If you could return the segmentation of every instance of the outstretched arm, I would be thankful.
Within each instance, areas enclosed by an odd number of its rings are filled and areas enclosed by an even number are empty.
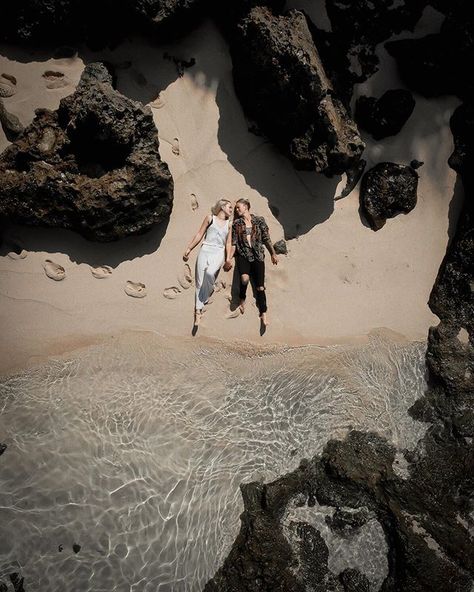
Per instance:
[[[183,255],[183,260],[188,261],[190,253],[194,247],[200,243],[209,225],[212,220],[211,215],[207,215],[204,219],[198,231],[194,236],[186,250]]]
[[[262,223],[262,240],[270,255],[271,256],[271,260],[274,265],[278,265],[278,258],[273,246],[270,236],[268,226],[264,220]]]

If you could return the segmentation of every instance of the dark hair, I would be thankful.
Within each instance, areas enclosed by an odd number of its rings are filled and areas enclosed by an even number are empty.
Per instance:
[[[241,198],[237,200],[236,204],[241,203],[243,203],[250,211],[250,203],[247,199],[243,198]]]

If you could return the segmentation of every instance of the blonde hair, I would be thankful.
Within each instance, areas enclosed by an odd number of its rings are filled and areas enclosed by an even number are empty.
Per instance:
[[[226,199],[219,199],[211,209],[212,214],[217,215],[223,208],[227,203],[231,203],[230,200]]]

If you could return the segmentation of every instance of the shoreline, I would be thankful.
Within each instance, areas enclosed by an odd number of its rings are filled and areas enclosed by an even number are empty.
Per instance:
[[[4,351],[0,357],[0,376],[5,377],[43,366],[52,360],[74,358],[91,347],[108,345],[114,342],[122,342],[132,341],[141,337],[146,341],[157,339],[166,341],[172,344],[176,344],[184,349],[201,347],[222,348],[241,353],[247,352],[251,355],[258,355],[276,353],[308,347],[325,348],[344,346],[362,346],[368,344],[373,338],[380,338],[388,342],[399,344],[420,343],[426,342],[426,339],[410,338],[387,328],[379,327],[363,335],[350,335],[338,338],[330,337],[317,337],[313,340],[275,341],[260,342],[256,340],[246,339],[237,339],[227,340],[213,336],[202,336],[198,337],[161,334],[157,331],[138,329],[123,329],[112,333],[83,335],[66,335],[60,338],[31,343],[21,348],[10,349],[8,361]]]

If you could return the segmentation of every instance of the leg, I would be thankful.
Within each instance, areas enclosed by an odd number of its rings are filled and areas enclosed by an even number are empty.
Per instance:
[[[239,300],[239,307],[242,314],[244,313],[245,308],[245,304],[247,289],[250,279],[250,270],[251,264],[243,257],[239,256],[237,260],[237,264],[240,277]]]
[[[259,314],[262,321],[265,325],[267,324],[266,317],[267,307],[265,287],[264,285],[265,267],[264,261],[255,261],[252,266],[253,278],[255,283],[256,295],[256,303],[259,310]]]
[[[195,295],[195,311],[201,312],[204,305],[204,301],[201,296],[201,292],[205,277],[205,271],[208,264],[208,260],[207,253],[201,249],[198,256],[196,263],[195,274],[195,282],[196,286]]]
[[[207,303],[213,292],[217,275],[224,261],[224,252],[220,250],[216,250],[216,252],[207,253],[206,262],[206,266],[203,271],[203,275],[199,293],[199,301],[202,306]]]

